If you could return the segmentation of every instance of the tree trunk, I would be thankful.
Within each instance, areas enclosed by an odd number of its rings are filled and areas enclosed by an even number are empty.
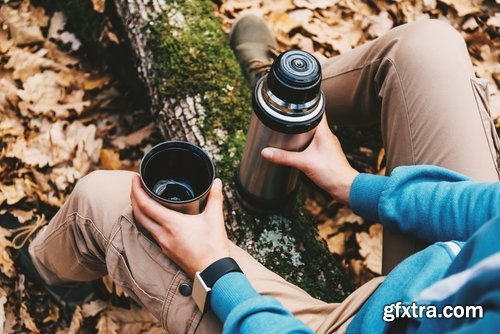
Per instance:
[[[114,0],[114,6],[123,26],[135,60],[136,70],[145,87],[150,103],[151,112],[156,115],[157,123],[166,139],[186,140],[199,145],[211,154],[217,167],[217,174],[224,182],[226,222],[230,238],[266,266],[291,282],[300,286],[314,296],[327,301],[339,301],[345,298],[351,288],[339,263],[329,252],[324,242],[320,240],[310,218],[304,207],[304,199],[300,196],[289,211],[269,216],[257,216],[243,209],[235,197],[234,172],[239,162],[245,142],[246,130],[251,113],[251,95],[213,9],[211,1],[179,0],[175,1],[157,0]],[[86,16],[79,13],[80,17],[67,18],[76,23]]]

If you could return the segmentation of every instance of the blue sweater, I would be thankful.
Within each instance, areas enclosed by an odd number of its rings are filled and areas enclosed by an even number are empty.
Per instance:
[[[381,221],[387,229],[412,235],[434,244],[405,260],[392,271],[381,285],[366,302],[348,327],[348,333],[441,333],[446,331],[465,333],[488,328],[491,330],[500,319],[500,207],[500,182],[490,183],[474,182],[461,175],[442,168],[429,166],[396,167],[390,177],[362,174],[357,176],[351,188],[350,201],[354,212],[367,218]],[[275,299],[259,295],[242,273],[231,273],[218,280],[212,290],[211,305],[214,312],[224,324],[224,333],[313,333],[310,329],[297,319]],[[389,322],[384,321],[384,305],[400,302],[407,306],[414,301],[422,305],[434,305],[441,311],[445,305],[483,305],[485,314],[482,319],[435,318],[399,319]]]

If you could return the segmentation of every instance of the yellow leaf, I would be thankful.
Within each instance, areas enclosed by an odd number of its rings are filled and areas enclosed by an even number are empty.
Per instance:
[[[10,238],[11,232],[1,227],[0,228],[0,271],[6,275],[6,276],[11,277],[15,274],[14,264],[11,257],[8,248],[12,247],[12,243],[6,238]]]
[[[24,303],[21,305],[20,312],[20,317],[22,322],[24,326],[25,327],[32,332],[38,334],[39,330],[36,325],[33,319],[29,313],[26,305]]]
[[[121,162],[119,158],[119,154],[112,149],[101,149],[100,157],[100,161],[103,167],[107,169],[115,170],[120,169],[121,165]]]
[[[105,0],[92,0],[93,8],[96,12],[100,13],[104,13],[105,7]]]
[[[96,326],[97,331],[98,329],[98,334],[117,334],[119,327],[119,326],[115,321],[112,316],[108,315],[107,313],[103,313],[100,318]]]

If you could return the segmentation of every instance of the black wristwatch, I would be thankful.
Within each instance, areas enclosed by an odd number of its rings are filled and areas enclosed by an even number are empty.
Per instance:
[[[241,268],[238,265],[235,260],[229,257],[225,257],[214,262],[201,272],[196,272],[194,278],[192,297],[198,307],[202,312],[206,312],[208,310],[210,303],[210,293],[212,288],[219,278],[228,273],[235,272],[242,272]]]

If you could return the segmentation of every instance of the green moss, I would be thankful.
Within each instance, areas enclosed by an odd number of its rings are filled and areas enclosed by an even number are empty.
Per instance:
[[[198,120],[198,125],[202,128],[205,138],[217,144],[220,153],[216,162],[219,176],[227,184],[234,185],[234,172],[240,160],[245,143],[246,131],[251,114],[251,94],[220,25],[219,19],[215,15],[210,1],[180,0],[169,4],[165,12],[151,22],[146,28],[151,37],[149,44],[154,56],[153,64],[156,75],[156,83],[164,96],[179,99],[189,96],[200,96],[205,110],[205,116]],[[305,211],[303,198],[299,197],[291,209],[278,216],[258,216],[243,210],[237,212],[240,224],[229,232],[233,240],[248,251],[266,266],[291,282],[297,284],[314,296],[327,301],[341,301],[352,288],[339,264],[328,251],[324,242],[318,240],[316,232],[311,223],[311,218]]]

